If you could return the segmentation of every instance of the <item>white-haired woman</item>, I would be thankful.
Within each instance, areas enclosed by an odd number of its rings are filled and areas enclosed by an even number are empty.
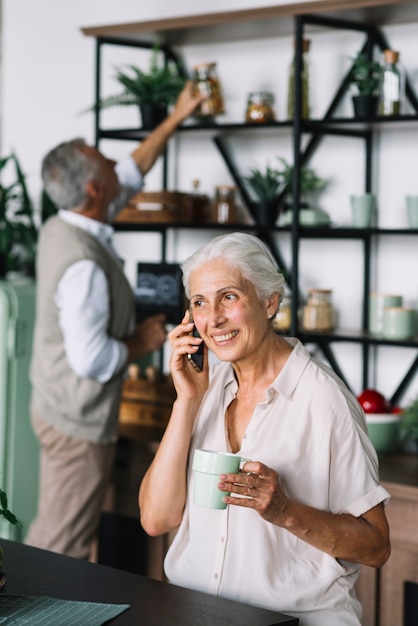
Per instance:
[[[302,626],[351,626],[361,623],[361,608],[353,590],[360,563],[379,568],[390,554],[389,532],[383,505],[390,495],[379,484],[377,456],[367,436],[364,414],[353,396],[330,369],[313,359],[298,340],[278,336],[270,324],[280,305],[284,282],[269,251],[260,240],[250,234],[236,233],[218,237],[192,255],[183,265],[184,282],[193,318],[201,339],[192,336],[193,325],[187,311],[181,323],[169,334],[172,350],[170,366],[177,394],[171,418],[154,460],[142,482],[139,497],[142,526],[152,536],[179,528],[165,560],[165,570],[170,582],[297,616]],[[196,507],[189,495],[191,476],[190,460],[196,447],[236,453],[253,460],[244,464],[244,473],[220,475],[218,489],[232,493],[223,500],[230,505],[223,511]],[[197,373],[187,356],[196,352],[201,342],[205,344],[203,370]],[[219,362],[209,367],[207,351],[211,350]]]

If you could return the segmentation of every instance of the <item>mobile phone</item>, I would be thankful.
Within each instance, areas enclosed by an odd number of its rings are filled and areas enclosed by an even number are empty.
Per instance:
[[[194,353],[189,353],[188,358],[193,367],[198,371],[202,371],[203,367],[204,344],[203,340],[198,348],[198,350]],[[195,337],[201,337],[195,325],[191,334]],[[190,321],[194,320],[190,311]]]

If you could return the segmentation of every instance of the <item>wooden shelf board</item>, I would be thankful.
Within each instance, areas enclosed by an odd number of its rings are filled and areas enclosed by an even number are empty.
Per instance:
[[[202,43],[283,36],[294,34],[293,16],[304,14],[315,14],[323,16],[360,22],[365,24],[382,26],[391,23],[408,23],[418,20],[418,3],[408,0],[314,0],[310,2],[302,2],[233,11],[189,15],[166,19],[82,27],[81,32],[86,36],[116,38],[122,40],[135,40],[152,41],[157,35],[163,43],[173,44]],[[319,30],[319,26],[310,26],[307,30]]]

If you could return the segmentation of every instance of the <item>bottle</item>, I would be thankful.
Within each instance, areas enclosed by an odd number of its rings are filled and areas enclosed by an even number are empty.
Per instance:
[[[380,116],[395,116],[400,114],[401,106],[401,98],[402,86],[401,73],[398,66],[399,52],[390,49],[384,50],[384,61],[381,72],[379,91],[379,104],[378,111]]]
[[[303,329],[310,331],[323,331],[332,330],[335,325],[335,312],[332,303],[332,290],[315,288],[309,290],[308,300],[303,312]]]
[[[193,69],[194,71],[193,78],[195,94],[204,95],[205,99],[197,108],[194,113],[197,117],[210,118],[225,112],[221,85],[217,73],[215,62],[197,64]]]
[[[301,70],[301,117],[306,120],[310,115],[309,71],[310,73],[309,62],[310,39],[302,39],[302,56],[301,61],[302,65]],[[290,120],[294,119],[295,99],[295,54],[289,67],[288,88],[288,104],[287,108],[288,118]]]
[[[215,199],[212,206],[212,221],[216,223],[236,223],[237,219],[237,212],[235,202],[235,193],[236,187],[224,185],[220,185],[215,188]]]
[[[199,224],[205,223],[208,220],[210,207],[210,200],[208,196],[199,192],[200,181],[197,179],[193,179],[192,183],[193,191],[192,193],[184,194],[182,202],[182,218],[183,222]]]
[[[273,108],[274,102],[274,97],[273,93],[265,91],[253,92],[248,95],[245,119],[247,123],[264,123],[276,120],[275,119],[275,113]]]

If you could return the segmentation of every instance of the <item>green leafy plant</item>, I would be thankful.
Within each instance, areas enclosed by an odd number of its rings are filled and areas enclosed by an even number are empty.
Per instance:
[[[244,178],[259,200],[264,201],[272,201],[277,197],[278,191],[282,181],[282,178],[279,171],[267,165],[264,171],[255,167],[250,170],[250,175]]]
[[[30,275],[34,275],[34,265],[38,233],[34,218],[34,207],[29,195],[24,174],[16,155],[12,154],[6,157],[0,158],[0,172],[2,180],[8,174],[12,181],[8,184],[0,183],[0,275],[4,275],[10,271],[21,271]]]
[[[0,516],[3,516],[11,525],[21,526],[21,524],[14,514],[8,509],[8,503],[7,496],[6,492],[0,489]]]
[[[327,181],[324,179],[319,177],[312,168],[302,167],[300,171],[300,190],[302,194],[323,190],[327,186]],[[286,187],[287,193],[291,195],[293,188],[293,179],[294,167],[287,162],[283,157],[277,157],[283,166],[283,169],[279,171],[279,175],[282,182]]]
[[[408,405],[401,414],[400,433],[401,439],[405,440],[412,439],[418,442],[418,397]]]
[[[148,103],[152,103],[166,106],[175,102],[180,92],[185,84],[186,80],[180,73],[178,66],[173,62],[168,61],[166,64],[160,64],[159,59],[159,48],[154,46],[151,57],[149,71],[145,72],[135,65],[128,65],[128,72],[117,67],[115,77],[122,86],[123,90],[120,94],[112,95],[101,100],[98,104],[98,108],[103,108],[117,106],[138,105]]]
[[[375,95],[377,91],[379,84],[381,69],[380,64],[377,62],[369,59],[365,53],[359,52],[356,57],[350,57],[353,62],[353,65],[351,71],[351,82],[357,87],[358,95]]]

